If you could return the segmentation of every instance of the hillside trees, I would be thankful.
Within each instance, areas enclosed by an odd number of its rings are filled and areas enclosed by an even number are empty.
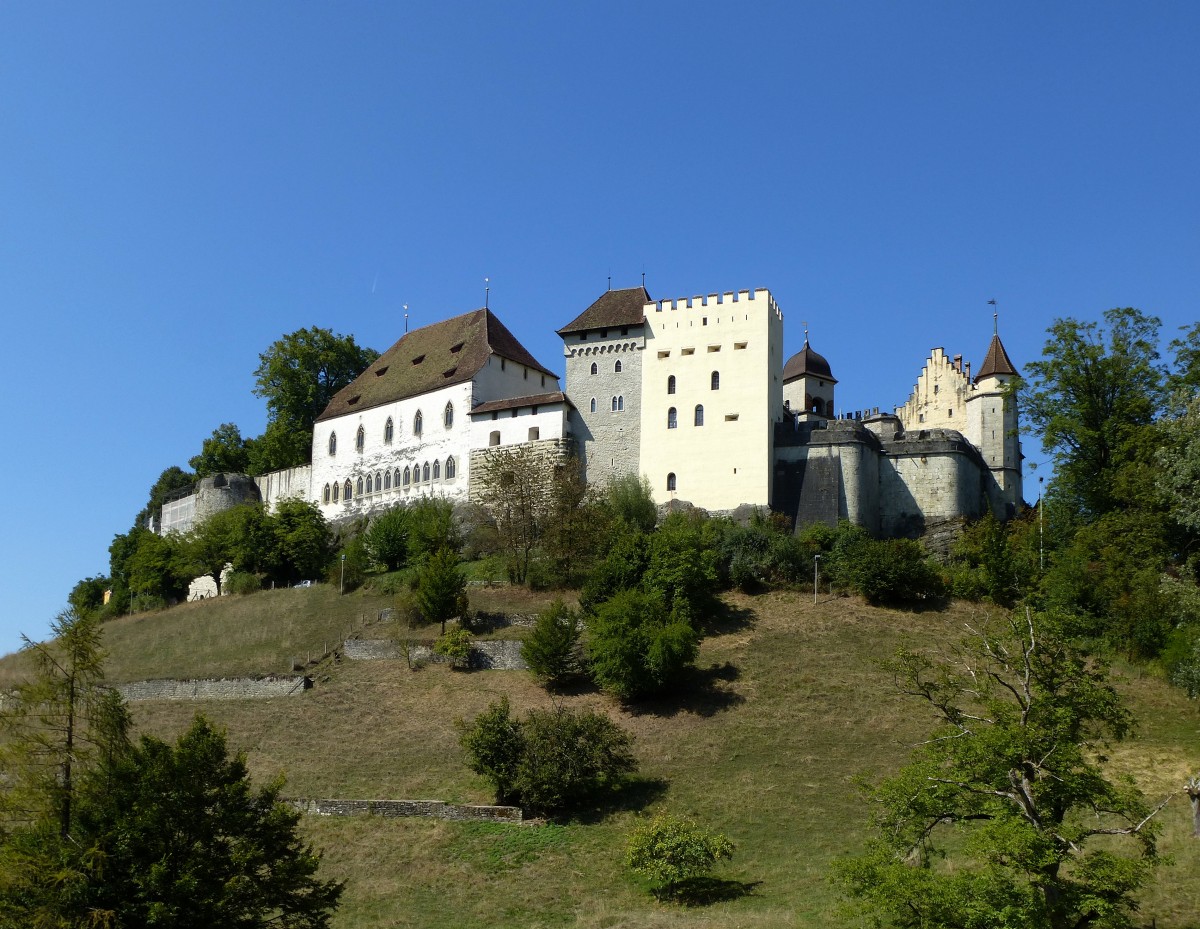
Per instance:
[[[415,601],[421,615],[426,622],[440,622],[441,634],[445,636],[447,620],[463,615],[468,607],[465,579],[459,567],[457,552],[449,548],[443,548],[429,558],[421,568],[416,578]]]
[[[1088,925],[1129,926],[1137,892],[1156,863],[1154,812],[1132,784],[1111,780],[1103,768],[1105,744],[1128,733],[1132,721],[1107,677],[1106,667],[1067,642],[1049,618],[1025,614],[996,629],[976,629],[959,648],[938,658],[906,651],[890,666],[899,689],[933,712],[940,725],[901,771],[874,789],[876,837],[865,854],[843,862],[839,874],[845,891],[895,926],[928,928],[1014,925],[1069,929]]]
[[[255,372],[256,386],[253,393],[267,401],[268,426],[264,436],[255,442],[254,467],[260,473],[307,463],[311,456],[312,425],[336,393],[346,386],[379,356],[374,350],[358,346],[353,337],[334,334],[331,330],[312,326],[284,335],[259,355],[260,363]]]
[[[251,473],[250,445],[241,435],[239,428],[234,423],[224,423],[217,427],[209,438],[203,441],[200,453],[189,460],[189,464],[198,479],[218,473]]]

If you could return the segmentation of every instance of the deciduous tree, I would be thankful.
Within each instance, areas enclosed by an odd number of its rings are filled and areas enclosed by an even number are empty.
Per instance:
[[[250,469],[250,455],[248,443],[242,438],[239,428],[234,423],[224,423],[215,429],[210,437],[203,441],[200,453],[189,460],[189,464],[198,479],[218,473],[248,473]]]

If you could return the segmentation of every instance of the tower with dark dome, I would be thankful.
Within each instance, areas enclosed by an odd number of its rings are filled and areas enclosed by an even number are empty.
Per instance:
[[[837,382],[826,359],[811,348],[806,328],[804,347],[786,362],[783,372],[783,391],[784,405],[801,421],[823,421],[834,417],[834,388]]]

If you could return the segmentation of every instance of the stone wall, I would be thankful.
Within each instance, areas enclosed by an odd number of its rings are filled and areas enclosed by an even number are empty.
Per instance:
[[[522,643],[517,640],[488,640],[474,643],[469,665],[472,669],[485,670],[529,670],[522,656]],[[404,650],[396,640],[375,640],[347,639],[343,645],[343,654],[349,660],[393,660],[405,657]],[[409,647],[408,660],[416,662],[446,662],[449,660],[434,653],[431,646],[424,644],[415,644]]]
[[[313,685],[311,679],[302,676],[282,678],[200,680],[153,680],[134,682],[114,687],[125,701],[154,700],[225,700],[260,699],[283,697],[299,694]]]
[[[290,799],[285,801],[295,809],[308,815],[334,816],[374,815],[388,818],[411,817],[422,817],[456,821],[481,821],[519,824],[524,821],[521,808],[506,806],[472,805],[453,804],[434,800],[358,800],[334,799]]]

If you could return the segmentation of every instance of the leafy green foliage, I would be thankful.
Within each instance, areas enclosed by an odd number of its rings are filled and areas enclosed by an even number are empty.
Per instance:
[[[719,580],[717,568],[716,531],[712,522],[697,514],[676,513],[668,517],[650,538],[648,563],[641,583],[645,590],[661,594],[666,608],[677,616],[698,619],[710,611]]]
[[[200,453],[189,460],[189,464],[198,479],[219,473],[250,473],[250,453],[248,443],[242,438],[239,428],[234,423],[223,423],[213,431],[212,435],[203,442]]]
[[[109,578],[104,576],[95,576],[82,579],[73,587],[68,597],[68,602],[74,611],[78,614],[99,610],[104,606],[104,592],[110,588],[111,582]]]
[[[631,870],[649,879],[654,886],[667,889],[708,874],[719,860],[732,858],[735,846],[725,836],[710,831],[685,818],[663,813],[638,825],[631,834],[627,843],[626,863]]]
[[[467,629],[460,627],[456,627],[442,633],[435,642],[433,647],[434,653],[450,659],[451,667],[457,669],[467,668],[469,662],[473,645],[473,637]]]
[[[453,504],[448,500],[430,497],[417,500],[408,507],[408,557],[411,562],[419,563],[443,549],[459,552],[462,542],[460,533],[454,514]]]
[[[445,635],[445,625],[447,620],[464,614],[469,607],[465,591],[465,580],[459,567],[457,554],[449,548],[443,548],[427,560],[417,574],[415,590],[416,603],[426,622],[441,622],[441,634]]]
[[[331,330],[311,327],[284,335],[259,356],[261,362],[255,372],[255,395],[266,399],[268,415],[267,443],[271,448],[259,450],[255,467],[272,470],[308,463],[311,453],[312,425],[338,391],[349,384],[379,356],[373,349],[359,347],[352,336],[335,335]]]
[[[906,651],[890,666],[899,688],[933,711],[941,725],[901,771],[872,790],[877,836],[865,854],[842,862],[838,876],[846,893],[895,926],[924,927],[1029,926],[1064,929],[1085,925],[1129,926],[1137,891],[1154,867],[1156,823],[1142,795],[1130,784],[1111,781],[1102,768],[1105,740],[1126,735],[1132,722],[1107,677],[1107,668],[1068,643],[1044,616],[1036,624],[1028,615],[995,632],[981,630],[941,659]]]
[[[660,692],[678,680],[683,672],[694,662],[699,647],[699,635],[689,622],[669,613],[661,593],[638,590],[623,590],[599,606],[586,620],[587,636],[585,647],[592,675],[601,688],[623,700],[633,700]]]
[[[88,902],[93,909],[113,914],[117,925],[192,927],[266,927],[272,925],[319,929],[328,925],[342,891],[342,884],[316,878],[320,857],[297,836],[299,814],[280,802],[281,780],[253,790],[243,755],[230,756],[224,736],[199,717],[173,746],[147,735],[127,752],[114,757],[96,773],[81,820],[80,837],[104,858],[103,878],[91,884]]]
[[[613,479],[605,486],[602,504],[618,527],[619,531],[648,533],[654,530],[657,521],[657,508],[654,502],[652,489],[648,479],[644,476],[626,474]]]
[[[619,534],[612,542],[607,554],[594,568],[584,584],[580,596],[580,603],[585,612],[592,612],[601,604],[621,591],[638,588],[649,564],[649,536],[639,531]]]
[[[580,643],[581,623],[579,615],[565,606],[560,598],[539,614],[536,624],[523,642],[522,655],[531,672],[546,688],[558,688],[568,683],[581,673],[581,647]]]
[[[498,801],[516,803],[529,810],[547,814],[561,814],[578,808],[620,785],[626,775],[636,770],[631,737],[618,725],[602,715],[591,711],[574,712],[562,709],[529,712],[523,722],[512,719],[506,698],[493,704],[468,727],[464,727],[461,742],[468,755],[470,769],[488,778],[496,791]]]
[[[386,571],[394,571],[404,566],[409,557],[409,510],[402,505],[392,507],[372,518],[364,538],[365,545],[372,561],[379,565]]]
[[[270,572],[272,576],[286,583],[319,577],[331,558],[332,542],[329,526],[317,505],[294,497],[289,497],[279,501],[270,517],[270,530],[275,542],[274,563]]]
[[[943,595],[943,583],[939,573],[918,543],[907,539],[874,540],[864,535],[843,544],[836,545],[831,566],[836,583],[860,594],[869,602],[875,604],[895,604],[916,603]]]

